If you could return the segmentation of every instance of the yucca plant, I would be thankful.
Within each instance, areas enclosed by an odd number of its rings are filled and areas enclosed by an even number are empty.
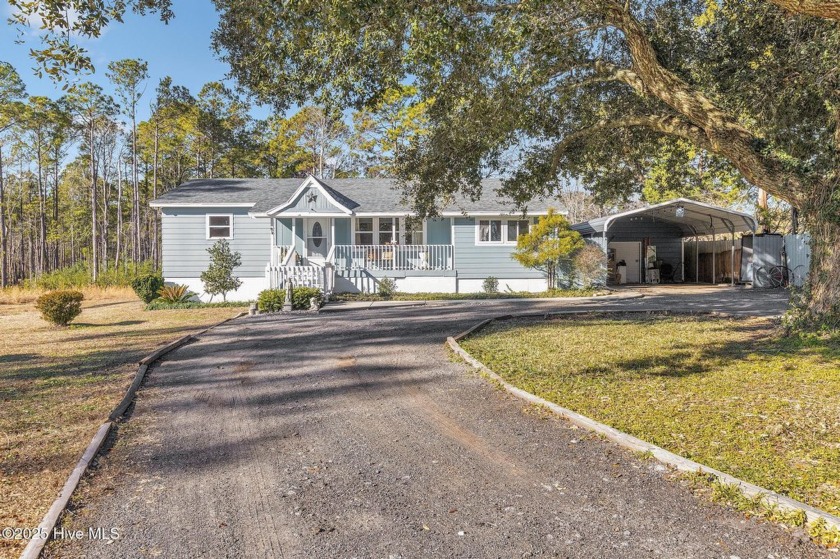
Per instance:
[[[194,295],[194,293],[190,292],[187,285],[179,285],[165,285],[158,290],[159,299],[168,303],[180,303],[189,301]]]

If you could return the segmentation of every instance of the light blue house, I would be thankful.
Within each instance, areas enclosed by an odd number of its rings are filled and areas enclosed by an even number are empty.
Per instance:
[[[480,200],[456,199],[434,219],[416,218],[390,179],[346,179],[320,180],[311,176],[305,179],[211,179],[190,181],[154,200],[150,206],[160,209],[162,218],[162,263],[165,280],[186,285],[195,293],[204,293],[199,277],[209,264],[208,248],[219,239],[228,239],[232,249],[241,253],[242,265],[234,271],[243,282],[241,288],[228,296],[228,300],[252,300],[264,289],[281,286],[290,278],[297,285],[317,286],[328,292],[375,292],[381,278],[392,278],[401,292],[480,292],[485,277],[497,277],[501,289],[538,292],[547,289],[543,273],[523,267],[511,257],[518,235],[528,231],[537,218],[558,204],[535,200],[527,204],[527,214],[517,211],[513,202],[498,196],[499,181],[485,180]]]

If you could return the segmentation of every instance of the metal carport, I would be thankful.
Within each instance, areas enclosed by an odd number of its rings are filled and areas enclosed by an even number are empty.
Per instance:
[[[700,237],[710,237],[715,242],[719,235],[729,235],[731,242],[732,271],[735,269],[735,233],[754,233],[757,226],[755,219],[748,214],[684,198],[679,198],[664,203],[598,218],[571,225],[586,238],[600,243],[606,255],[610,243],[620,235],[624,238],[644,237],[652,231],[662,236],[679,238],[681,245],[687,238],[693,238],[697,248]],[[699,281],[699,263],[695,262],[695,281]],[[712,263],[712,277],[715,278],[714,257]],[[699,260],[699,248],[695,253],[695,258]],[[732,281],[733,285],[735,281],[733,272]]]

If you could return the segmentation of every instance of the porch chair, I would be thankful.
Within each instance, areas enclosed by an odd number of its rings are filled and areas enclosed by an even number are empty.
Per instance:
[[[416,265],[416,269],[423,270],[429,269],[428,256],[425,251],[419,251],[417,260]]]

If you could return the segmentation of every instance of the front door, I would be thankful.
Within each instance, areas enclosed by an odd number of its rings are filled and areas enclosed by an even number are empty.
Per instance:
[[[626,283],[640,283],[641,279],[641,242],[611,242],[608,247],[615,250],[615,262],[625,261],[627,267],[626,272]]]
[[[311,260],[322,262],[326,259],[331,247],[331,224],[329,218],[306,218],[305,223],[306,243],[307,253],[306,257]]]

